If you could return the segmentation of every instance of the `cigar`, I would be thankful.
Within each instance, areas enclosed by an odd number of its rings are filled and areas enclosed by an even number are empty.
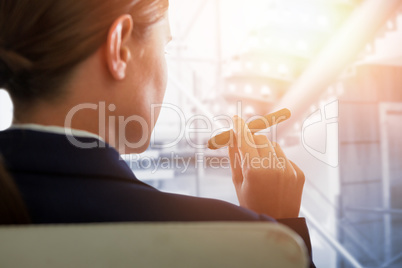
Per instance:
[[[252,134],[254,134],[286,120],[290,118],[292,113],[287,109],[283,109],[276,112],[267,115],[252,121],[248,125],[249,128]],[[228,146],[230,142],[230,131],[226,131],[212,138],[208,142],[208,149],[214,150]]]

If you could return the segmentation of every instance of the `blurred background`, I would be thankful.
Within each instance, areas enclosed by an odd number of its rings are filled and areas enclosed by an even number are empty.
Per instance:
[[[402,267],[402,140],[400,136],[402,129],[402,0],[191,0],[170,0],[170,20],[173,38],[166,51],[170,77],[163,110],[156,126],[150,148],[141,156],[129,155],[123,156],[139,178],[163,191],[225,200],[237,204],[237,200],[231,178],[226,149],[211,151],[205,145],[212,134],[231,128],[230,118],[237,113],[246,119],[284,108],[292,110],[292,119],[262,133],[279,142],[289,157],[305,172],[306,179],[301,216],[306,217],[310,230],[316,267]],[[12,104],[5,91],[0,90],[0,131],[11,125]]]

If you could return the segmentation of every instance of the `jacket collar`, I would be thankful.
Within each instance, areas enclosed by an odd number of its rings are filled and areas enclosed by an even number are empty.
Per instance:
[[[65,175],[93,176],[116,178],[132,180],[142,184],[142,182],[138,181],[130,168],[121,158],[118,152],[112,147],[103,141],[90,137],[84,137],[68,136],[60,134],[24,129],[10,129],[0,133],[0,154],[2,154],[7,168],[12,172],[35,173]]]
[[[14,124],[9,128],[10,130],[17,129],[21,129],[37,131],[49,133],[53,133],[78,137],[90,137],[98,139],[102,141],[104,141],[101,137],[95,134],[86,131],[75,129],[64,127],[56,126],[52,126],[36,124]]]

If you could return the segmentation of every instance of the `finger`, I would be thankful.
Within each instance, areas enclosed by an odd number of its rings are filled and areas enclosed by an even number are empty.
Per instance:
[[[257,147],[257,149],[261,158],[272,157],[276,157],[276,152],[272,144],[268,138],[264,135],[254,135],[254,141]]]
[[[237,116],[233,116],[235,135],[239,152],[242,158],[242,160],[253,159],[257,157],[259,157],[259,155],[258,151],[254,142],[253,136],[247,125],[245,123],[243,119]],[[243,163],[246,167],[242,167],[245,168],[249,168],[249,161],[242,161]]]
[[[297,178],[297,174],[295,169],[294,169],[292,165],[286,156],[282,149],[278,144],[274,142],[273,145],[274,148],[276,152],[277,158],[281,167],[282,165],[285,172],[286,173],[290,174],[295,178]]]
[[[236,138],[234,137],[234,133],[231,133],[233,136],[232,142],[229,147],[229,154],[233,183],[236,185],[241,185],[243,182],[243,175],[241,167],[241,161],[240,156],[237,145]]]

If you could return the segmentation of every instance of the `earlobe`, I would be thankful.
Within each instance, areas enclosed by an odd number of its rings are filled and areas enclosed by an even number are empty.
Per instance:
[[[126,77],[127,69],[127,65],[131,58],[131,53],[126,43],[127,43],[130,38],[132,31],[133,27],[133,23],[131,15],[122,15],[115,21],[109,31],[107,42],[106,57],[109,70],[113,78],[117,80],[122,80]]]

